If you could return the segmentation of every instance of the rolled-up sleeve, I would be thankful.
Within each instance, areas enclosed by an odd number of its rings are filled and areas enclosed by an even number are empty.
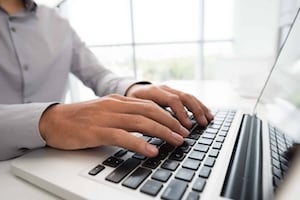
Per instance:
[[[56,103],[33,103],[29,104],[7,105],[0,104],[0,132],[1,136],[0,145],[0,160],[4,160],[16,157],[25,154],[26,150],[33,149],[45,146],[45,142],[41,136],[39,130],[39,121],[43,113],[47,108]]]

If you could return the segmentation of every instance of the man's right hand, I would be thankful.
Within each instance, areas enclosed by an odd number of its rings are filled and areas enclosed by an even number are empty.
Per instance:
[[[149,157],[155,157],[158,153],[157,148],[132,134],[129,132],[139,132],[143,134],[160,138],[175,146],[183,144],[183,137],[185,137],[190,133],[176,119],[158,105],[151,101],[117,95],[110,95],[96,100],[79,103],[69,104],[59,104],[49,107],[43,114],[40,120],[39,127],[41,135],[49,146],[60,149],[69,150],[81,149],[106,145],[113,145],[125,148],[131,150]]]

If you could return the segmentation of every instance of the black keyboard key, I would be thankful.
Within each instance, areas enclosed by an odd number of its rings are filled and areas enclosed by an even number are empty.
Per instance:
[[[167,182],[170,177],[171,177],[172,173],[170,171],[162,169],[158,169],[152,176],[151,178],[162,182]]]
[[[227,131],[221,130],[218,135],[221,136],[226,137],[227,133]]]
[[[206,166],[203,166],[200,171],[199,176],[199,177],[208,178],[211,172],[211,168]]]
[[[176,149],[169,157],[169,159],[173,160],[182,161],[185,157],[185,153],[180,149]]]
[[[194,150],[201,151],[201,152],[205,152],[206,153],[208,151],[209,147],[208,145],[200,144],[199,143],[195,145]]]
[[[225,121],[225,124],[224,122],[223,126],[228,127],[232,126],[231,125],[231,121]]]
[[[196,126],[192,131],[191,134],[202,134],[204,132],[204,128],[199,126],[200,125]]]
[[[197,178],[195,181],[194,186],[193,184],[192,190],[199,192],[202,192],[204,189],[206,182],[206,180],[202,178]]]
[[[189,182],[193,179],[195,172],[192,170],[182,168],[180,169],[179,170],[176,175],[175,178],[183,180]]]
[[[187,188],[188,184],[186,182],[174,179],[170,183],[164,191],[161,197],[162,199],[167,200],[180,200],[182,197]]]
[[[280,166],[283,172],[287,172],[288,170],[288,166],[287,166],[284,164],[282,162]]]
[[[282,179],[282,176],[281,169],[275,168],[277,167],[272,167],[273,171],[273,174],[279,178],[280,179]]]
[[[200,138],[201,134],[199,132],[199,134],[191,132],[193,133],[189,134],[188,138],[192,139],[197,140]]]
[[[189,144],[185,142],[180,146],[176,148],[179,149],[185,153],[188,153],[191,149],[192,148],[188,145]]]
[[[281,156],[279,156],[279,161],[285,165],[288,166],[289,164],[288,160]]]
[[[209,156],[217,158],[215,157],[218,157],[219,151],[220,150],[213,149],[209,151]]]
[[[152,196],[156,196],[159,192],[163,186],[163,184],[159,182],[151,180],[149,180],[141,187],[140,191],[144,193]]]
[[[211,139],[207,139],[202,137],[200,138],[198,143],[206,145],[210,145],[209,146],[212,144],[213,140]]]
[[[173,145],[166,143],[164,143],[160,148],[160,150],[167,152],[169,152],[173,151],[175,147]]]
[[[114,154],[114,156],[119,158],[125,155],[128,151],[129,150],[124,149],[120,149],[119,151]]]
[[[276,152],[272,151],[271,150],[271,154],[272,158],[273,158],[278,161],[279,161],[279,156]]]
[[[143,166],[153,169],[157,168],[161,162],[159,159],[155,158],[150,158],[146,160],[143,164]]]
[[[271,145],[271,150],[275,153],[279,152],[278,151],[278,147],[277,149],[276,143],[275,145],[271,143],[270,147]]]
[[[205,156],[206,155],[202,152],[193,150],[189,155],[189,158],[198,160],[202,161]]]
[[[282,147],[284,149],[286,149],[286,144],[284,138],[278,137],[277,136],[277,141],[278,145]]]
[[[124,160],[123,160],[119,158],[114,157],[110,157],[104,161],[103,164],[104,165],[105,165],[116,168],[117,167],[121,164]]]
[[[212,146],[213,149],[218,149],[219,151],[222,147],[222,143],[218,142],[215,142]]]
[[[215,158],[209,157],[207,157],[204,163],[204,165],[209,167],[213,167],[215,163]]]
[[[222,125],[223,121],[224,120],[215,120],[215,118],[212,122],[213,124]]]
[[[165,161],[161,166],[161,168],[166,169],[171,171],[175,171],[179,165],[179,162],[178,161],[170,160],[169,159]]]
[[[220,142],[223,143],[225,139],[225,137],[221,136],[217,136],[216,141],[216,142]]]
[[[148,136],[143,135],[143,136],[140,137],[140,139],[142,139],[147,142],[148,142],[153,138]]]
[[[160,139],[158,138],[152,138],[150,142],[150,144],[158,146],[159,146],[164,142]]]
[[[158,159],[163,160],[168,156],[170,152],[174,150],[175,147],[167,143],[164,143],[159,149],[159,155],[157,157]]]
[[[122,184],[124,186],[134,189],[138,188],[141,183],[150,175],[152,171],[151,170],[140,167],[136,169]]]
[[[184,141],[186,143],[190,146],[193,146],[196,142],[196,140],[185,138]]]
[[[190,169],[193,170],[197,170],[199,167],[201,163],[201,162],[197,160],[191,159],[187,158],[189,159],[186,159],[182,166],[184,168]]]
[[[205,133],[201,136],[204,138],[209,139],[214,139],[216,136],[217,135],[209,133]]]
[[[145,160],[146,158],[146,156],[136,153],[131,157],[133,158],[141,160]]]
[[[223,131],[227,133],[228,132],[230,127],[222,127],[221,131]]]
[[[124,178],[139,165],[141,161],[136,159],[130,158],[124,162],[117,168],[110,173],[105,179],[112,182],[117,183],[118,183]]]
[[[88,172],[89,175],[95,176],[96,175],[104,169],[105,169],[105,167],[101,165],[97,165],[97,166],[93,168],[93,169]]]
[[[221,127],[221,125],[217,124],[213,124],[209,125],[209,128],[216,129],[220,129]]]
[[[200,195],[198,193],[194,192],[190,192],[187,197],[186,200],[199,200],[200,199]]]
[[[274,176],[273,177],[273,183],[274,187],[278,188],[280,186],[281,182],[281,181],[278,177]]]
[[[272,159],[272,165],[278,168],[279,170],[280,168],[280,162],[277,160],[273,158]]]
[[[218,133],[218,129],[207,128],[205,131],[206,133],[217,134]]]

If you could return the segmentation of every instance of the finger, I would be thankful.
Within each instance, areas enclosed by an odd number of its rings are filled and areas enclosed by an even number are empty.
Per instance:
[[[107,128],[103,129],[100,129],[97,135],[99,142],[102,145],[112,145],[121,147],[138,153],[146,156],[147,157],[155,157],[158,153],[158,149],[154,146],[124,130],[111,128]]]
[[[191,128],[192,124],[191,120],[189,118],[186,110],[184,105],[180,99],[177,95],[174,95],[170,93],[166,95],[169,97],[165,98],[166,103],[172,110],[176,116],[176,117],[185,127],[190,128]]]
[[[183,103],[193,114],[197,122],[201,125],[205,126],[209,123],[207,122],[210,121],[213,119],[213,115],[210,113],[209,109],[196,98],[193,96],[189,94],[184,93],[168,87],[167,86],[163,86],[164,89],[175,94],[177,94]]]
[[[102,126],[113,128],[122,129],[131,132],[139,132],[144,134],[147,135],[160,138],[164,140],[173,145],[178,146],[182,144],[183,142],[183,137],[177,133],[173,131],[167,127],[153,120],[143,116],[139,115],[125,114],[119,113],[117,114],[107,113],[107,120],[104,119],[101,123],[101,127]]]
[[[128,100],[124,101],[115,100],[109,102],[110,104],[106,106],[106,105],[103,107],[110,108],[106,111],[109,115],[109,113],[128,114],[145,116],[145,117],[153,120],[167,127],[173,131],[185,137],[189,134],[189,131],[185,128],[174,118],[167,112],[152,101],[142,101]],[[113,123],[114,122],[115,118],[111,116],[112,117],[107,117],[104,119],[114,119]],[[120,124],[125,122],[123,121],[119,121]],[[102,119],[99,119],[99,121],[103,121],[103,117]],[[117,117],[119,116],[114,116]]]
[[[175,114],[177,118],[185,127],[190,128],[192,124],[188,116],[184,106],[178,96],[171,93],[158,87],[153,86],[150,89],[147,93],[140,94],[139,98],[145,98],[153,100],[155,102],[161,106],[169,106]]]

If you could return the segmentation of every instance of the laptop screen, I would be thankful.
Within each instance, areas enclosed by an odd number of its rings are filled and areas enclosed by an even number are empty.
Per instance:
[[[259,116],[268,119],[274,126],[280,129],[289,135],[298,142],[300,142],[300,36],[300,22],[299,9],[298,12],[285,42],[279,54],[266,83],[254,111]]]

